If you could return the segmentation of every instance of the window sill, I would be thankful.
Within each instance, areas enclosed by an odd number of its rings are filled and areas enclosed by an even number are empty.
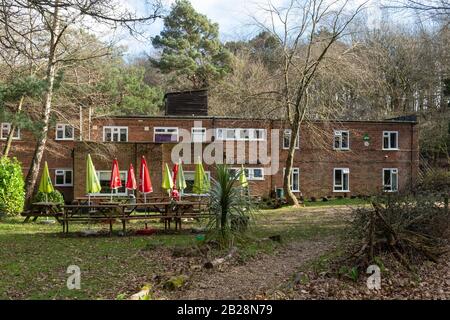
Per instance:
[[[74,141],[75,139],[74,138],[66,139],[59,139],[55,138],[55,141]]]
[[[386,151],[398,151],[401,149],[397,148],[393,148],[387,149],[384,148],[381,150]]]
[[[73,184],[66,184],[62,185],[56,184],[53,186],[58,187],[73,187]]]
[[[333,190],[333,192],[342,193],[348,193],[351,191],[349,190]]]
[[[335,151],[350,151],[350,148],[334,148]]]

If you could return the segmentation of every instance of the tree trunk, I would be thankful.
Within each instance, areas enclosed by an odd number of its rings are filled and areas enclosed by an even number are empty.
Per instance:
[[[9,134],[7,138],[5,146],[3,152],[3,156],[7,157],[9,154],[15,130],[17,129],[17,126],[16,125],[12,123],[11,125]],[[24,99],[24,96],[22,96],[19,102],[19,104],[17,110],[17,114],[19,114],[21,112]]]
[[[26,179],[26,185],[25,206],[28,208],[31,203],[31,201],[34,191],[39,173],[41,162],[46,146],[49,123],[52,106],[52,102],[55,76],[56,66],[55,60],[56,48],[58,41],[58,37],[59,21],[58,17],[59,9],[59,1],[56,1],[53,16],[52,26],[50,31],[51,35],[49,44],[50,48],[47,63],[46,77],[47,83],[47,89],[44,95],[43,108],[42,129],[37,139],[36,147]]]
[[[291,127],[291,139],[285,166],[285,171],[284,175],[283,186],[287,202],[291,205],[298,206],[299,204],[297,197],[294,194],[291,189],[292,182],[291,180],[291,176],[295,151],[295,147],[300,125],[299,124],[299,118],[297,113],[294,118],[294,123]]]

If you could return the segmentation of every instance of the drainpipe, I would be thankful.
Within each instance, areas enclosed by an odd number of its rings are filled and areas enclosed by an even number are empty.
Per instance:
[[[79,139],[81,141],[83,141],[83,120],[82,107],[80,104],[79,109],[79,116],[80,114],[79,119],[80,128]]]

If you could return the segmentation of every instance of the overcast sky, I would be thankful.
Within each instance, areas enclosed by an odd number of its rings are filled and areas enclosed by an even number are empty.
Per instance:
[[[197,11],[206,15],[210,20],[219,24],[220,30],[220,37],[222,41],[236,40],[241,39],[249,39],[255,32],[255,28],[251,22],[251,16],[258,12],[257,8],[259,4],[265,5],[268,0],[191,0],[190,2]],[[130,57],[144,52],[149,53],[153,50],[150,41],[139,41],[127,35],[122,35],[120,43],[128,48],[127,55]],[[146,9],[143,0],[120,0],[125,4],[143,13]],[[162,20],[158,20],[148,29],[147,36],[155,36],[162,30],[163,26]],[[167,10],[169,10],[171,4],[176,0],[162,0]],[[282,5],[287,0],[271,0],[272,3],[278,6]],[[372,9],[379,0],[370,0]],[[366,0],[353,0],[354,5],[364,2]]]

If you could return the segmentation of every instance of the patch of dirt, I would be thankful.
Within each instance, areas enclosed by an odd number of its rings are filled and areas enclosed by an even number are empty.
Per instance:
[[[366,284],[369,274],[360,275],[356,282],[343,278],[339,278],[335,275],[324,272],[319,274],[311,271],[300,272],[296,276],[297,281],[291,281],[292,287],[290,290],[283,289],[275,290],[264,297],[270,299],[335,299],[339,300],[358,299],[381,299],[385,300],[390,299],[424,299],[428,300],[435,299],[441,299],[446,300],[450,299],[450,252],[441,257],[438,263],[428,261],[417,267],[415,272],[406,271],[393,257],[389,256],[384,257],[384,260],[387,264],[385,269],[381,273],[381,289],[368,289]]]
[[[288,280],[291,275],[304,263],[319,256],[331,248],[333,240],[329,237],[319,239],[315,241],[305,241],[288,243],[272,254],[261,254],[243,264],[229,263],[225,263],[218,268],[210,271],[204,270],[193,274],[189,280],[189,284],[185,289],[164,295],[169,299],[255,299],[265,295],[271,289]]]

